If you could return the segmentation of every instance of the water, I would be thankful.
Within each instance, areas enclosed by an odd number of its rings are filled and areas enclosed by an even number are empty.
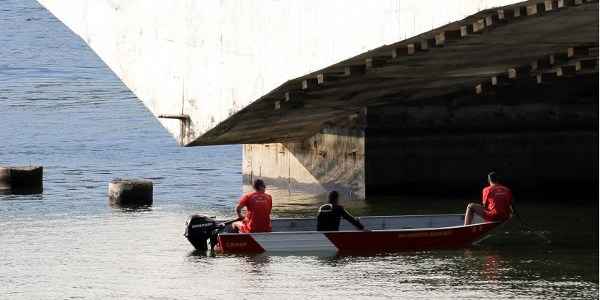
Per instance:
[[[521,209],[535,228],[535,234],[511,224],[477,247],[467,250],[418,252],[372,256],[273,255],[207,257],[195,252],[182,235],[185,218],[195,211],[223,217],[230,216],[235,201],[241,192],[241,146],[180,148],[145,108],[86,46],[35,2],[28,0],[0,0],[0,165],[40,164],[46,168],[43,195],[0,195],[0,299],[55,299],[78,298],[101,299],[276,298],[540,298],[598,298],[598,199],[584,199],[567,205],[559,202],[525,202]],[[355,213],[376,215],[406,213],[461,212],[467,199],[423,199],[394,197],[347,204]],[[155,202],[152,208],[143,210],[121,210],[107,206],[107,184],[114,177],[147,178],[155,182]],[[279,200],[274,213],[280,216],[312,214],[319,200],[298,198]],[[553,240],[548,245],[537,233]]]

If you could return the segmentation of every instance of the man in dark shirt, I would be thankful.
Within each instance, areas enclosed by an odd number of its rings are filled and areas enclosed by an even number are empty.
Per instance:
[[[344,207],[338,204],[339,195],[337,191],[332,191],[329,195],[329,203],[322,205],[319,209],[317,219],[317,231],[338,231],[340,223],[342,217],[353,225],[360,230],[365,230],[364,226],[356,219],[345,210]]]

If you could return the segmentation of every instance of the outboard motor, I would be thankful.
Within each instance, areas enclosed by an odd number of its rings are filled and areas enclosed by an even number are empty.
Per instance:
[[[194,247],[198,250],[204,251],[208,250],[208,241],[211,245],[211,251],[216,243],[216,237],[219,229],[219,225],[214,219],[207,216],[195,214],[190,216],[186,222],[186,230],[184,235]]]

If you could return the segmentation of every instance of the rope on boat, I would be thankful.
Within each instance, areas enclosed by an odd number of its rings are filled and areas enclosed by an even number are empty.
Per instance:
[[[522,229],[524,229],[532,233],[537,236],[541,239],[547,244],[551,244],[551,240],[545,237],[545,236],[538,232],[534,230],[534,228],[529,225],[525,222],[523,220],[520,216],[521,215],[517,212],[516,207],[513,202],[511,206],[513,213],[516,217],[520,224]]]

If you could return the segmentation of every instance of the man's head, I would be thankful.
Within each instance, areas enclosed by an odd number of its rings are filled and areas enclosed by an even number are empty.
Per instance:
[[[264,181],[260,179],[256,179],[253,184],[254,191],[265,192],[266,187]]]
[[[493,171],[488,174],[488,181],[490,185],[499,183],[499,179],[497,173]]]
[[[338,202],[339,197],[339,193],[336,191],[331,191],[329,194],[329,203],[333,204],[337,204]]]

